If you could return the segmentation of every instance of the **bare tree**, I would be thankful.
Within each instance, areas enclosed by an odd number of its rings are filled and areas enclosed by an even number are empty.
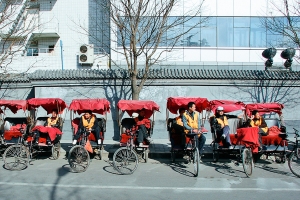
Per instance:
[[[262,18],[262,20],[263,26],[267,28],[267,31],[273,34],[277,34],[282,35],[284,39],[281,41],[277,41],[279,46],[282,47],[293,47],[300,48],[300,40],[299,36],[300,32],[300,0],[274,0],[270,2],[274,10],[270,10],[271,15],[266,18]],[[282,17],[273,16],[272,17],[272,13],[279,13]],[[299,59],[299,55],[295,58]]]
[[[4,83],[7,84],[17,78],[23,78],[25,73],[32,67],[34,63],[31,64],[23,71],[21,73],[19,69],[14,69],[11,64],[14,60],[25,54],[27,45],[30,38],[32,32],[38,28],[38,24],[37,19],[33,17],[35,13],[29,13],[32,12],[30,8],[29,0],[2,0],[0,3],[0,89]]]
[[[181,0],[112,0],[108,1],[94,1],[107,11],[107,15],[111,25],[110,29],[114,37],[110,37],[111,44],[115,44],[121,48],[111,48],[110,50],[120,55],[124,58],[129,73],[129,77],[131,84],[132,99],[139,99],[139,95],[147,80],[150,68],[160,61],[165,60],[164,53],[172,51],[175,45],[182,41],[184,36],[188,39],[187,34],[193,29],[203,24],[207,21],[207,17],[201,17],[201,10],[204,0],[194,3],[189,10],[187,5],[183,6]],[[80,25],[82,33],[91,36],[91,31]],[[185,23],[189,22],[197,16],[199,17],[197,22],[189,23],[193,25],[184,26]],[[184,13],[180,13],[174,16],[174,12],[182,11],[185,7]],[[111,59],[114,65],[119,65]]]
[[[234,87],[230,90],[226,90],[226,94],[225,92],[222,94],[231,99],[236,99],[240,100],[244,102],[255,102],[259,103],[274,102],[283,103],[287,107],[292,107],[298,105],[300,102],[299,93],[299,89],[296,85],[297,83],[296,81],[282,80],[257,80],[251,81],[243,81],[238,83],[234,81]]]

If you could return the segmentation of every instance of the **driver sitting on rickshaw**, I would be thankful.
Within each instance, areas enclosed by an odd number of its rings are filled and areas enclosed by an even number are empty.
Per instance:
[[[80,119],[78,130],[75,135],[74,137],[73,144],[74,146],[77,142],[77,141],[84,132],[87,131],[89,134],[92,133],[94,134],[98,145],[102,144],[101,143],[100,134],[100,129],[98,125],[98,121],[95,115],[91,113],[93,112],[89,110],[88,110],[84,112]]]
[[[57,109],[53,109],[51,115],[52,116],[48,118],[44,125],[46,127],[58,128],[58,129],[60,128],[61,120],[58,116],[58,111]],[[37,144],[39,143],[40,131],[36,130],[34,131],[35,137],[35,143]],[[49,135],[47,137],[47,144],[49,144],[50,146],[51,143]]]
[[[222,141],[222,143],[226,149],[227,148],[232,149],[232,147],[230,137],[230,128],[228,123],[228,119],[231,118],[238,118],[238,116],[232,115],[225,115],[224,112],[224,108],[221,106],[219,106],[216,111],[216,115],[211,117],[210,119],[211,129],[212,127],[212,132],[216,131],[216,133],[217,139]],[[216,130],[213,129],[216,128]]]
[[[206,137],[202,134],[201,129],[201,120],[200,115],[196,110],[196,106],[194,102],[189,102],[188,105],[188,109],[183,115],[182,119],[186,134],[190,133],[194,133],[198,134],[198,145],[200,158],[203,152],[203,148],[206,140]]]
[[[135,120],[138,132],[137,142],[139,146],[141,146],[143,145],[143,141],[145,140],[149,143],[151,143],[151,139],[148,134],[148,130],[151,126],[150,120],[146,118],[145,117],[145,109],[143,109],[139,111],[139,116],[133,119]]]

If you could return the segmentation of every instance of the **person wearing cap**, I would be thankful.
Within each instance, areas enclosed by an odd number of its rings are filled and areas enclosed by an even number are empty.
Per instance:
[[[206,140],[206,137],[202,134],[201,129],[201,118],[199,112],[196,111],[196,106],[194,102],[189,102],[188,105],[188,110],[184,112],[182,119],[184,128],[186,134],[191,133],[197,133],[198,135],[198,145],[200,158],[203,152],[203,148]]]
[[[89,134],[92,133],[94,134],[98,145],[102,144],[101,143],[100,134],[100,128],[98,124],[98,121],[96,117],[92,112],[91,110],[86,110],[82,116],[81,116],[78,129],[74,137],[73,144],[74,146],[77,142],[77,141],[84,132],[87,131]]]
[[[215,116],[212,116],[210,119],[211,128],[212,130],[210,131],[215,132],[216,130],[217,140],[221,140],[225,148],[232,148],[231,144],[230,135],[230,128],[228,123],[228,119],[231,118],[238,118],[238,116],[234,115],[225,115],[224,113],[224,109],[222,106],[218,106],[216,112]]]
[[[143,145],[143,141],[146,140],[149,144],[151,141],[151,139],[148,134],[148,129],[152,128],[151,127],[151,124],[149,119],[145,118],[145,109],[143,109],[139,111],[139,113],[138,117],[135,117],[134,120],[135,120],[138,132],[137,142],[139,146],[141,146]]]

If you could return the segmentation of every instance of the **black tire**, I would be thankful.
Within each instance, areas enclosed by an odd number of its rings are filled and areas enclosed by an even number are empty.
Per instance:
[[[103,146],[101,144],[99,151],[99,155],[98,155],[100,160],[102,160],[103,152]]]
[[[58,159],[60,155],[60,151],[61,145],[59,141],[53,145],[52,148],[52,157],[55,161],[56,160]]]
[[[175,163],[175,158],[176,154],[174,150],[171,150],[171,162],[174,163]]]
[[[120,174],[127,175],[131,174],[137,169],[138,165],[138,161],[139,159],[137,153],[133,150],[127,149],[127,147],[124,147],[120,148],[114,153],[113,158],[113,165],[116,171],[117,170]]]
[[[85,148],[80,145],[75,145],[77,146],[72,147],[70,151],[69,152],[68,157],[68,161],[70,166],[74,172],[82,172],[86,171],[90,163],[90,158],[89,154]]]
[[[149,157],[149,153],[148,149],[145,149],[144,152],[145,163],[148,163]]]
[[[197,177],[198,177],[199,171],[200,159],[199,155],[199,151],[197,147],[194,149],[193,156],[193,160],[194,172],[194,176]]]
[[[28,150],[25,146],[21,145],[12,145],[6,149],[3,155],[4,165],[5,168],[9,170],[22,170],[28,167],[29,162],[30,154]]]
[[[254,163],[253,165],[253,160],[252,153],[250,148],[244,148],[242,152],[242,158],[243,168],[245,173],[247,177],[250,177],[252,175],[253,167]]]
[[[218,144],[215,142],[213,142],[213,162],[218,162],[219,158],[219,153],[217,147],[218,149]]]
[[[296,151],[292,152],[288,160],[288,165],[290,169],[293,174],[300,178],[300,148],[297,148]]]

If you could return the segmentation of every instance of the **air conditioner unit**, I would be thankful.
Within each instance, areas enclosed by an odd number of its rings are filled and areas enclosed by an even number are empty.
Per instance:
[[[90,45],[81,45],[79,51],[80,51],[79,54],[79,63],[82,64],[93,64],[94,60],[94,45],[92,44],[88,44]]]

